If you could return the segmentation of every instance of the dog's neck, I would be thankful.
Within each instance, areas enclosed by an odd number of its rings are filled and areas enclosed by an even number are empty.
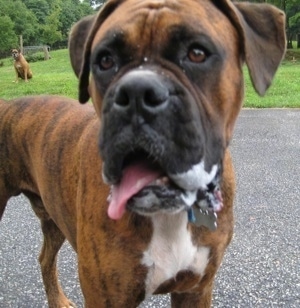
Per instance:
[[[203,247],[194,245],[192,241],[191,232],[188,226],[188,220],[186,212],[184,211],[176,214],[158,214],[152,217],[153,229],[153,233],[152,238],[147,250],[143,254],[142,264],[148,267],[149,269],[146,281],[146,295],[149,296],[163,283],[169,279],[173,278],[181,271],[190,271],[195,274],[203,276],[207,265],[210,251],[209,247]]]

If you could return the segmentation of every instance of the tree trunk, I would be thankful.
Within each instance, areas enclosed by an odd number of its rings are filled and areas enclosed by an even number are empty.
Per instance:
[[[287,33],[287,49],[292,49],[293,47],[292,42],[293,42],[292,38],[293,40],[293,35],[289,33]]]
[[[44,60],[49,60],[50,56],[49,55],[48,47],[44,45],[43,47],[44,55]]]
[[[20,51],[23,55],[24,50],[23,45],[23,36],[21,35],[19,36],[20,42]]]
[[[300,48],[300,33],[298,33],[297,36],[297,48]]]

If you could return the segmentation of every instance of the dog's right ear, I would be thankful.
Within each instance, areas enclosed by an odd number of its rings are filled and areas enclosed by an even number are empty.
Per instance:
[[[234,3],[229,0],[213,0],[216,6],[225,13],[237,30],[240,37],[239,39],[241,52],[243,59],[246,63],[249,71],[252,83],[258,94],[264,95],[271,83],[285,53],[286,46],[285,27],[285,16],[284,12],[269,4],[257,4],[245,2],[240,2]]]
[[[93,40],[98,30],[106,19],[119,5],[126,0],[108,0],[98,13],[92,20],[90,26],[89,22],[86,22],[85,25],[89,30],[89,34],[85,43],[83,52],[79,58],[82,59],[79,64],[75,64],[75,69],[76,67],[75,74],[78,69],[78,65],[81,64],[81,67],[79,75],[79,99],[80,103],[84,103],[88,101],[90,97],[88,90],[89,82],[90,68],[90,64],[91,48]],[[78,27],[81,27],[79,21]]]

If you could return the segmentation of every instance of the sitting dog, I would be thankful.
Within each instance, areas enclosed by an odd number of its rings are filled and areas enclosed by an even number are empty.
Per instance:
[[[233,168],[228,148],[237,116],[243,101],[243,62],[247,64],[253,85],[257,92],[263,95],[269,86],[285,52],[285,16],[281,11],[267,4],[233,3],[228,0],[213,1],[195,0],[109,0],[96,16],[84,18],[72,28],[69,44],[72,67],[79,78],[79,101],[84,104],[91,97],[95,110],[89,105],[81,105],[69,99],[52,96],[27,97],[0,104],[0,216],[4,211],[8,199],[21,193],[26,195],[40,220],[44,236],[44,243],[40,257],[42,275],[50,307],[75,307],[64,294],[57,280],[56,255],[66,238],[77,253],[80,282],[86,307],[135,307],[147,297],[154,294],[171,293],[171,307],[210,307],[214,278],[233,233],[233,205],[235,185]]]
[[[12,56],[14,60],[14,67],[16,75],[15,82],[18,82],[20,78],[25,80],[25,82],[28,82],[28,79],[31,79],[33,75],[29,65],[25,58],[20,51],[16,49],[12,49],[11,52],[12,52]]]

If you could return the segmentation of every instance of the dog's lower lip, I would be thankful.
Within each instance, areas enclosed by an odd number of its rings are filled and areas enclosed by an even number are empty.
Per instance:
[[[180,187],[167,176],[161,176],[147,185],[129,199],[126,208],[130,211],[144,215],[161,212],[169,212],[167,213],[189,210],[195,205],[200,211],[216,213],[222,210],[223,206],[223,200],[221,191],[219,185],[220,180],[219,176],[215,178],[213,183],[210,183],[209,187],[205,190],[202,189],[189,191]]]
[[[185,210],[189,210],[194,205],[200,209],[217,212],[223,208],[222,195],[215,192],[219,189],[220,175],[220,170],[216,164],[210,173],[205,172],[202,167],[202,163],[195,166],[188,172],[177,175],[174,182],[173,175],[169,175],[157,165],[146,159],[140,157],[136,160],[131,160],[126,165],[122,172],[122,178],[117,184],[113,185],[111,190],[112,194],[108,198],[109,205],[108,212],[109,217],[113,219],[120,219],[124,213],[126,209],[132,212],[148,215],[152,213],[164,212],[173,213]]]
[[[168,213],[181,211],[186,210],[196,201],[196,191],[193,200],[191,201],[189,193],[180,187],[175,183],[167,176],[163,175],[150,183],[137,193],[130,198],[126,207],[129,211],[136,212],[140,214],[145,214],[145,215],[162,211],[163,212],[168,212]]]
[[[161,190],[162,194],[166,197],[168,195],[169,195],[171,199],[175,194],[179,195],[180,194],[185,194],[184,190],[176,185],[168,176],[163,175],[150,183],[134,195],[128,200],[130,200],[135,198],[144,196],[146,191],[149,192],[150,189],[158,191]]]
[[[165,186],[170,185],[170,179],[166,176],[162,176],[162,177],[157,179],[153,181],[149,184],[146,187],[146,188],[158,186]],[[107,201],[110,202],[111,200],[111,193],[110,193],[107,198]],[[143,191],[141,189],[141,191],[134,195],[131,199],[135,197],[137,195]],[[175,185],[174,183],[173,185]],[[112,185],[111,186],[112,188]]]
[[[170,184],[170,179],[166,176],[164,176],[155,180],[147,186],[157,185],[158,186],[166,185]]]

